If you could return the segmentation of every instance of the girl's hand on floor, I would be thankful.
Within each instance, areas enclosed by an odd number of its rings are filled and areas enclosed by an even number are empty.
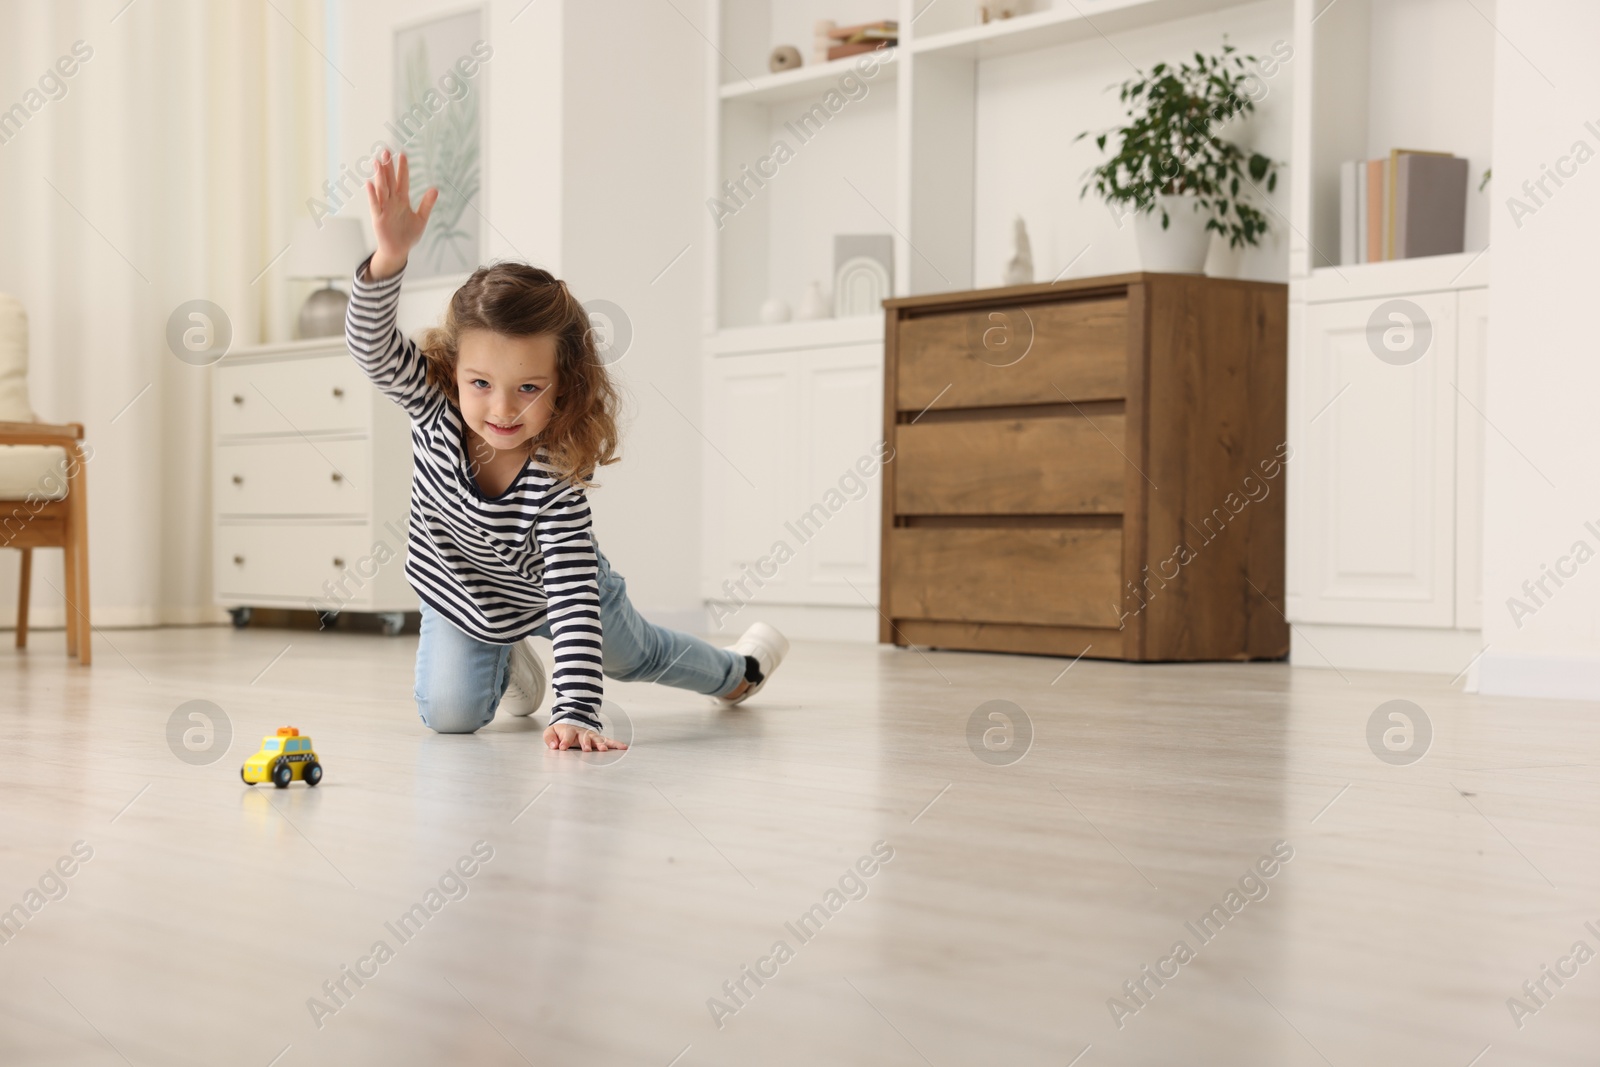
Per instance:
[[[629,746],[623,742],[608,738],[596,731],[564,722],[549,725],[544,731],[543,738],[548,747],[555,750],[574,748],[580,748],[584,751],[626,750]]]
[[[407,157],[402,153],[392,166],[390,153],[384,149],[374,161],[374,176],[365,185],[377,247],[369,265],[369,277],[376,281],[392,276],[404,267],[410,250],[419,242],[439,193],[437,188],[430,187],[423,195],[416,210],[412,210],[409,194],[409,173]]]

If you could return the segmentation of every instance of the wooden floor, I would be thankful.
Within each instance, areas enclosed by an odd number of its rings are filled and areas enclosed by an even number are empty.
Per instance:
[[[0,909],[20,905],[0,937],[0,1063],[66,1065],[530,1064],[639,1065],[1292,1065],[1485,1067],[1600,1064],[1600,960],[1562,963],[1578,942],[1600,951],[1600,720],[1593,705],[1463,696],[1438,678],[1292,669],[1282,665],[1135,666],[1060,660],[800,643],[761,699],[739,711],[715,711],[692,693],[612,683],[636,746],[620,757],[544,751],[534,722],[500,720],[474,737],[434,737],[419,724],[410,695],[415,638],[203,628],[98,633],[90,670],[64,659],[61,633],[36,633],[26,654],[0,648]],[[239,765],[280,724],[309,733],[327,768],[319,789],[243,787]],[[1408,767],[1379,760],[1366,737],[1373,709],[1399,697],[1421,706],[1434,728],[1427,755]],[[983,761],[968,741],[973,710],[991,700],[1014,701],[1032,722],[1032,748],[1010,765]],[[181,761],[167,739],[174,709],[195,699],[215,703],[232,726],[231,747],[209,765]],[[1276,842],[1284,861],[1227,897]],[[1196,935],[1213,904],[1228,918]],[[795,925],[816,904],[820,929]]]

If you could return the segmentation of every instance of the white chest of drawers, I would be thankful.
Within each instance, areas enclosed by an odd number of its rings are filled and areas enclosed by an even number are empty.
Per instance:
[[[213,367],[212,501],[215,602],[231,610],[236,626],[248,622],[251,606],[314,610],[327,618],[344,611],[381,613],[386,631],[397,633],[406,613],[420,608],[404,574],[412,456],[409,422],[404,412],[374,388],[347,352],[341,337],[235,350]]]

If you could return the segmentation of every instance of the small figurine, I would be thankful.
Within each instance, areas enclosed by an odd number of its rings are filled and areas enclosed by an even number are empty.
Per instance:
[[[765,324],[777,324],[789,322],[792,316],[790,307],[787,302],[777,297],[771,297],[762,304],[759,314],[760,321]]]
[[[1026,229],[1024,220],[1018,215],[1014,225],[1015,254],[1004,270],[1004,285],[1011,286],[1031,284],[1034,279],[1034,267],[1030,241]]]
[[[795,317],[802,321],[826,319],[832,317],[832,306],[818,281],[813,281],[809,285],[801,301]]]
[[[769,72],[776,73],[799,68],[803,65],[803,59],[798,49],[791,45],[781,45],[773,49],[769,57]]]
[[[993,20],[1003,20],[1012,18],[1027,12],[1027,6],[1024,0],[1011,0],[1011,2],[980,3],[978,13],[980,23],[986,24]]]
[[[319,784],[322,778],[322,766],[309,737],[301,737],[296,727],[279,727],[275,736],[264,737],[261,749],[247,760],[241,768],[241,779],[250,786],[270,780],[277,789],[287,788],[292,781],[300,780],[313,787]]]

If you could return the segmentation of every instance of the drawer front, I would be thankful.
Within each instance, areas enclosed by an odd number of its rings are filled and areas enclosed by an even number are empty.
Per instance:
[[[215,529],[214,583],[217,597],[255,603],[288,603],[302,607],[325,606],[331,599],[339,602],[338,606],[359,607],[365,602],[361,592],[370,588],[377,566],[404,566],[400,555],[387,553],[382,561],[372,555],[373,542],[367,525],[334,526],[218,525]],[[329,592],[324,582],[339,588],[342,579],[345,593]]]
[[[1016,305],[908,318],[897,324],[897,410],[944,409],[1125,398],[1129,322],[1126,296],[1045,304]]]
[[[219,436],[246,434],[281,434],[370,431],[373,387],[349,355],[218,367],[214,395],[214,427]]]
[[[969,514],[1121,514],[1125,479],[1125,416],[1113,415],[1047,417],[926,422],[895,427],[895,512],[908,515]]]
[[[310,441],[296,436],[286,439],[238,444],[220,444],[214,451],[214,500],[218,515],[367,515],[371,504],[370,443],[367,439]]]
[[[891,531],[889,601],[884,610],[893,619],[904,618],[1062,626],[1117,627],[1122,547],[1122,530],[1098,528],[946,528],[900,527]]]

